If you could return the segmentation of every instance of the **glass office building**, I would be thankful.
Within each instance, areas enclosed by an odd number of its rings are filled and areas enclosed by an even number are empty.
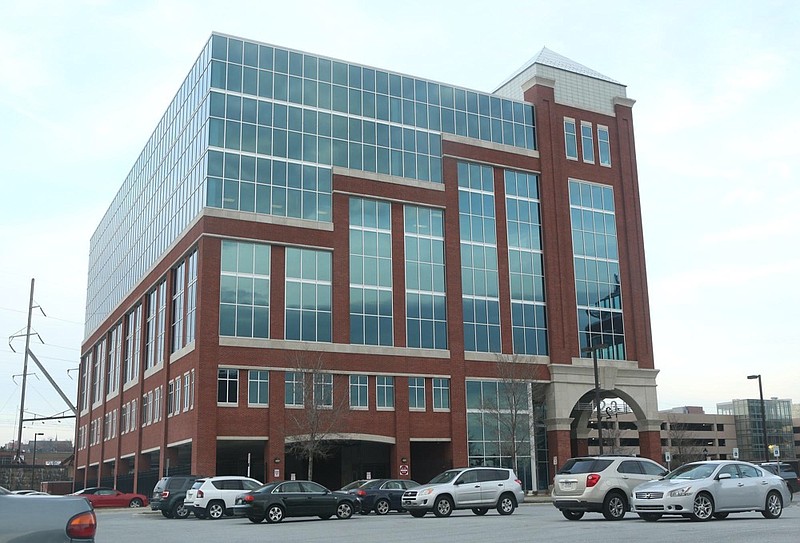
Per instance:
[[[239,474],[248,468],[265,481],[303,473],[308,460],[295,446],[313,434],[312,421],[327,417],[335,455],[321,461],[321,482],[334,486],[365,475],[394,477],[402,464],[416,480],[427,480],[444,466],[471,464],[515,467],[529,490],[547,488],[552,453],[587,441],[576,430],[587,388],[584,347],[603,341],[603,366],[628,372],[607,394],[625,385],[629,402],[651,405],[655,392],[639,209],[621,202],[638,199],[630,108],[623,84],[544,49],[493,92],[481,91],[218,33],[210,37],[91,238],[76,447],[78,486],[104,483],[144,489],[167,469],[209,474]],[[524,426],[510,436],[499,428],[508,406],[477,399],[470,385],[482,391],[527,390],[520,414]]]

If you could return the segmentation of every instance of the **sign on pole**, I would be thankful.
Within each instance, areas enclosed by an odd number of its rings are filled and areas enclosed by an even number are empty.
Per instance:
[[[739,458],[739,449],[736,447],[735,446],[732,450],[732,456],[734,460],[738,460]]]

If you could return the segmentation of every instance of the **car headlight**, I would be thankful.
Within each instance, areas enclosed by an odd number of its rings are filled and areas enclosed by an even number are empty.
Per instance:
[[[419,492],[418,491],[418,495],[422,495],[423,496],[432,494],[435,491],[431,488],[426,488]]]
[[[670,491],[668,495],[671,497],[682,497],[687,496],[691,494],[692,486],[688,486],[680,488]]]

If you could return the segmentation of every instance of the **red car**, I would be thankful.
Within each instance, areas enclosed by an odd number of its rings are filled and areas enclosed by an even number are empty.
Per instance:
[[[125,507],[138,508],[148,505],[148,500],[146,496],[138,493],[124,493],[114,489],[105,487],[87,487],[72,494],[84,497],[91,503],[94,508],[105,507]]]

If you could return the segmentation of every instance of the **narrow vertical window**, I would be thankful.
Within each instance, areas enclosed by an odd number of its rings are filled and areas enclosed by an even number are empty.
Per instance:
[[[269,372],[265,370],[249,370],[248,375],[248,405],[252,406],[257,405],[264,406],[269,404]]]
[[[592,124],[587,122],[581,121],[581,140],[583,161],[587,163],[595,163],[593,141]]]
[[[394,409],[394,379],[390,376],[376,376],[376,407],[379,409]]]
[[[286,372],[285,377],[285,406],[290,407],[303,407],[304,403],[304,375],[300,372]]]
[[[218,369],[218,389],[217,402],[223,404],[238,404],[238,369]]]
[[[359,198],[350,198],[350,325],[351,343],[356,344],[391,346],[393,342],[392,295],[392,270],[391,207],[389,203]]]
[[[186,338],[186,344],[192,343],[195,338],[196,315],[197,293],[197,273],[198,255],[196,249],[188,256],[188,271],[187,292],[186,301],[187,305],[186,314],[186,328],[185,332]]]
[[[460,236],[464,343],[464,351],[500,353],[501,349],[500,308],[494,186],[494,172],[492,167],[473,163],[459,162],[458,167]]]
[[[184,295],[186,268],[186,262],[182,261],[177,267],[173,269],[173,285],[172,314],[173,318],[172,329],[172,352],[179,351],[184,345],[184,320],[185,302]]]
[[[313,378],[314,384],[314,402],[317,407],[330,408],[333,406],[333,375],[328,373],[316,373]]]
[[[350,408],[368,408],[368,377],[365,375],[350,375]]]
[[[412,348],[447,349],[447,328],[443,220],[443,210],[425,207],[408,205],[404,207],[406,302],[406,324],[407,346]]]
[[[445,410],[450,408],[450,380],[446,378],[432,378],[433,406],[434,409]]]
[[[564,120],[565,148],[566,148],[566,158],[576,160],[578,159],[577,143],[576,124],[574,119],[566,118]]]
[[[598,141],[599,163],[603,166],[611,166],[611,158],[610,149],[609,132],[607,127],[598,124],[597,131]]]
[[[425,379],[422,377],[409,377],[408,381],[409,385],[409,408],[416,410],[425,410]]]

